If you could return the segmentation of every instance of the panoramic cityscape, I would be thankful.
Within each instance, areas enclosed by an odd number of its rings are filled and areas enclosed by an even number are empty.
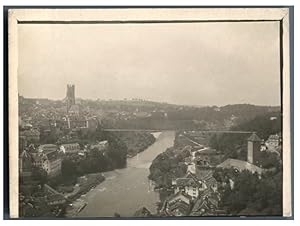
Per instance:
[[[19,111],[19,216],[25,218],[37,218],[134,217],[138,218],[177,217],[253,216],[282,216],[282,121],[280,83],[279,22],[231,23],[163,24],[109,24],[105,25],[49,24],[19,24],[18,107]]]
[[[282,154],[281,139],[281,115],[279,107],[267,107],[244,104],[219,107],[191,107],[141,100],[95,101],[76,99],[75,85],[67,85],[65,98],[61,101],[19,97],[20,116],[19,127],[20,214],[23,217],[93,217],[97,216],[108,217],[131,217],[197,216],[256,215],[281,215]]]

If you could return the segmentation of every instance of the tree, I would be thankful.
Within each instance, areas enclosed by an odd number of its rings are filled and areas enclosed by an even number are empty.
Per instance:
[[[46,182],[47,184],[48,178],[47,173],[44,169],[36,167],[33,167],[32,172],[32,179],[38,181],[39,181],[39,183],[43,186]]]
[[[76,178],[77,174],[77,167],[76,163],[75,163],[72,161],[68,159],[66,159],[62,161],[62,163],[61,170],[63,179],[67,181],[74,180],[72,179]]]
[[[249,171],[245,171],[239,172],[233,174],[228,170],[224,170],[223,177],[230,177],[234,181],[234,185],[233,189],[229,186],[219,190],[221,193],[221,201],[220,206],[227,210],[228,214],[239,215],[280,215],[282,212],[282,172],[280,171],[276,173],[268,172],[262,175],[260,180],[259,174],[253,174]],[[222,180],[222,174],[221,170],[219,170],[213,174],[219,182]]]

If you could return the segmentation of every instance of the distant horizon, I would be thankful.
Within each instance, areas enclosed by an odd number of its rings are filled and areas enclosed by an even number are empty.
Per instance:
[[[76,100],[82,100],[101,101],[136,101],[141,100],[147,102],[152,102],[164,104],[164,103],[167,104],[181,106],[200,107],[198,108],[205,107],[214,107],[214,106],[218,107],[222,107],[232,105],[249,105],[263,107],[281,107],[281,103],[280,105],[264,105],[249,103],[230,103],[222,105],[204,105],[178,104],[170,102],[164,102],[157,100],[148,99],[136,98],[131,98],[115,99],[111,99],[91,98],[87,98],[75,97]],[[63,98],[56,98],[58,99],[43,97],[31,97],[25,96],[19,93],[19,96],[22,96],[23,98],[30,99],[46,99],[52,101],[63,101],[65,97]]]

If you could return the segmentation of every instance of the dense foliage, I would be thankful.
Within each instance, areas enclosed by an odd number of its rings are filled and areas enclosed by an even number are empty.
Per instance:
[[[133,132],[129,131],[131,132],[112,132],[115,137],[117,137],[126,145],[127,149],[127,154],[130,156],[134,156],[140,152],[144,151],[147,148],[154,143],[156,139],[155,138],[151,133],[145,132]]]
[[[63,159],[62,164],[61,175],[55,178],[52,178],[49,184],[55,187],[56,185],[61,184],[70,184],[75,183],[77,177],[87,174],[94,173],[103,172],[111,170],[118,168],[122,168],[126,167],[127,156],[127,148],[125,144],[117,137],[110,133],[104,132],[100,129],[98,129],[94,132],[91,132],[85,135],[82,135],[82,139],[78,140],[81,146],[82,146],[90,142],[94,142],[104,140],[106,140],[110,143],[107,149],[100,151],[96,149],[91,150],[87,153],[85,157],[81,157],[77,155],[68,156]]]
[[[214,174],[214,177],[224,186],[218,190],[221,191],[221,200],[220,207],[225,210],[228,214],[235,215],[282,215],[282,172],[281,170],[265,172],[260,178],[258,174],[253,174],[249,171],[236,172],[232,169],[217,169]],[[233,182],[231,188],[230,184],[230,180]]]
[[[187,152],[183,152],[177,155],[173,152],[175,152],[174,148],[169,148],[164,152],[157,156],[153,161],[150,167],[150,172],[149,179],[153,180],[158,186],[170,186],[172,182],[172,178],[173,179],[180,177],[182,177],[186,174],[187,167],[184,162],[184,158],[188,156],[190,154]]]

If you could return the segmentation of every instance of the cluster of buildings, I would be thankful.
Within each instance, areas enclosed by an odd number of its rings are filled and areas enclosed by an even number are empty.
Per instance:
[[[20,170],[21,175],[30,175],[30,168],[34,167],[43,168],[47,173],[49,177],[53,177],[59,175],[61,170],[62,154],[75,154],[84,155],[83,150],[80,150],[80,145],[73,140],[78,139],[78,134],[84,134],[91,130],[95,131],[99,124],[97,117],[88,114],[86,115],[80,112],[80,106],[75,103],[75,85],[67,85],[67,93],[62,106],[60,102],[54,101],[54,102],[47,99],[32,99],[19,96],[20,109],[19,128],[19,136]],[[57,140],[49,141],[52,143],[60,143],[60,146],[53,144],[46,144],[49,137],[53,137]]]
[[[71,139],[76,139],[81,135],[97,129],[100,123],[97,115],[86,106],[75,103],[75,85],[68,85],[66,97],[63,101],[53,101],[46,99],[32,99],[19,96],[20,113],[19,124],[19,134],[20,150],[22,150],[31,143],[35,144],[44,143],[53,143],[48,141],[48,137],[55,137],[64,138],[65,143]]]
[[[218,191],[218,186],[217,182],[213,176],[211,171],[200,172],[195,174],[189,171],[183,178],[177,178],[172,181],[172,186],[175,192],[165,200],[160,210],[159,209],[159,214],[163,216],[192,216],[213,215],[217,212],[221,212],[218,207],[218,204],[220,200],[220,195]]]
[[[70,158],[74,160],[85,158],[89,151],[90,150],[96,150],[100,152],[106,151],[110,143],[106,140],[102,140],[94,144],[85,145],[82,149],[78,143],[66,143],[58,145],[54,144],[45,144],[41,145],[36,148],[33,146],[22,151],[19,157],[19,169],[21,176],[25,177],[27,176],[31,176],[33,168],[43,169],[47,174],[49,178],[55,177],[61,174],[61,168],[63,159]]]
[[[190,152],[190,155],[183,160],[187,166],[187,172],[185,176],[180,178],[176,178],[172,180],[172,185],[171,189],[174,191],[171,196],[167,197],[159,211],[159,215],[164,216],[201,216],[216,215],[216,214],[220,215],[223,211],[219,209],[220,194],[218,191],[218,183],[213,176],[215,165],[215,160],[211,161],[211,158],[219,155],[216,150],[203,147],[196,144],[194,147],[186,145],[182,150]]]
[[[173,194],[167,197],[159,210],[159,216],[209,216],[224,215],[225,213],[219,206],[221,198],[219,191],[221,187],[226,186],[222,183],[221,185],[213,176],[214,171],[216,168],[227,169],[232,168],[236,171],[240,172],[246,170],[259,175],[263,173],[264,169],[259,166],[259,153],[266,149],[262,149],[263,146],[267,146],[267,150],[276,150],[280,147],[281,141],[280,135],[271,135],[265,143],[254,133],[247,138],[247,160],[245,161],[234,159],[226,159],[215,150],[204,146],[189,137],[183,137],[184,135],[179,136],[179,139],[187,139],[191,145],[186,146],[180,150],[185,151],[189,151],[190,155],[183,160],[187,166],[187,172],[185,176],[180,178],[175,178],[172,182],[172,188]],[[232,190],[234,187],[234,180],[230,179],[228,182]]]
[[[61,172],[62,158],[61,154],[57,145],[51,144],[44,144],[46,145],[41,145],[36,149],[34,149],[34,151],[23,150],[19,158],[19,171],[21,175],[21,176],[25,177],[27,176],[31,176],[34,168],[41,169],[45,170],[45,171],[49,177],[54,177],[60,174]]]

